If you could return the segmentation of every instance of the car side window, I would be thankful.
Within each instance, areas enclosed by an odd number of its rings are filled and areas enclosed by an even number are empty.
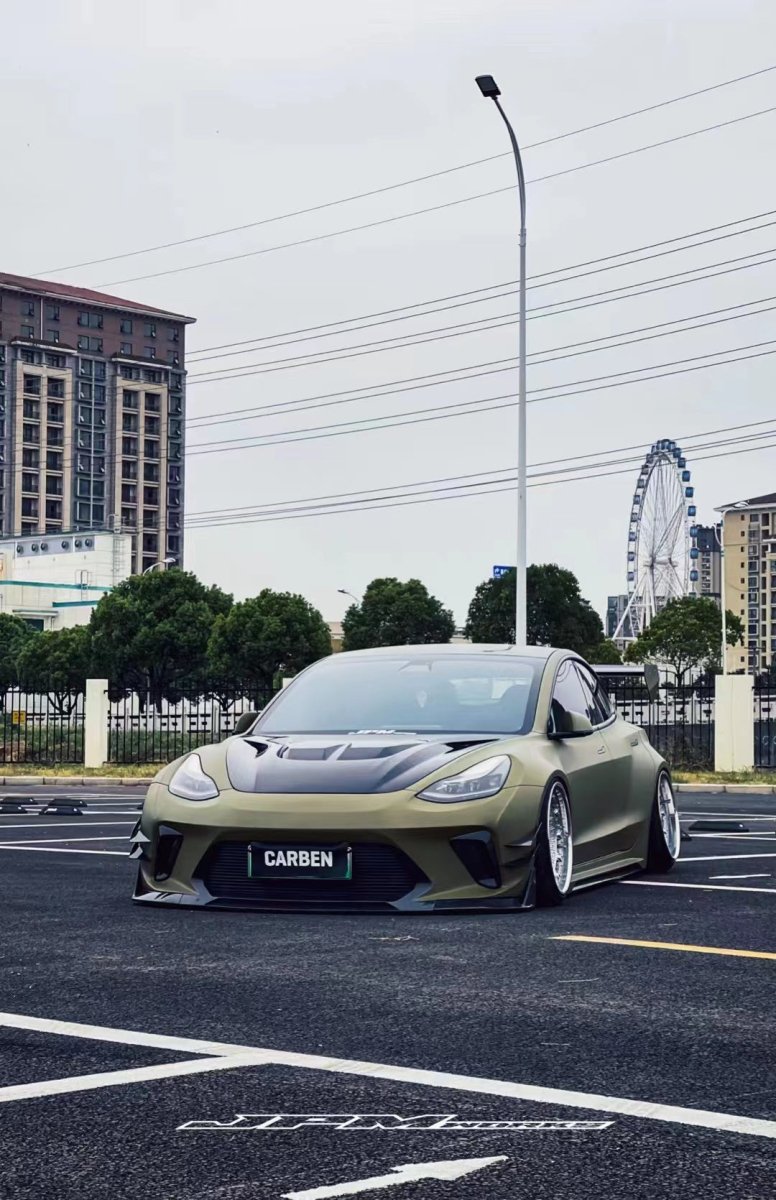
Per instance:
[[[586,700],[586,706],[584,711],[594,726],[602,724],[611,716],[611,709],[608,698],[602,688],[599,679],[585,666],[578,662],[574,665],[580,677]]]
[[[560,664],[556,677],[552,695],[550,719],[553,732],[560,733],[569,731],[568,713],[588,715],[589,705],[573,660],[567,659]]]

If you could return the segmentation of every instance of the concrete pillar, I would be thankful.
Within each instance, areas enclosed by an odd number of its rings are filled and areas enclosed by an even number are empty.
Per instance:
[[[99,767],[104,765],[108,760],[109,716],[108,681],[103,679],[87,679],[86,686],[84,720],[84,767]]]
[[[752,770],[754,765],[754,732],[753,675],[716,675],[715,680],[715,770],[727,772]]]

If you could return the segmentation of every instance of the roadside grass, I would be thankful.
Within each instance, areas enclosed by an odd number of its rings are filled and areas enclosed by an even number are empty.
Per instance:
[[[47,779],[88,778],[94,777],[105,778],[152,778],[161,769],[162,763],[145,764],[110,764],[95,768],[86,768],[78,764],[66,764],[48,765],[40,763],[20,764],[16,763],[4,764],[0,763],[0,776],[23,778],[29,776],[38,778],[44,775]]]
[[[678,783],[761,784],[776,786],[776,769],[769,771],[758,770],[750,771],[728,772],[701,771],[676,769],[672,771],[673,780]]]

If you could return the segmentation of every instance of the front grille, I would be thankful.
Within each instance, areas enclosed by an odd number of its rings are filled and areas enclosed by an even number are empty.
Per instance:
[[[258,904],[323,905],[333,908],[388,903],[402,899],[419,884],[428,882],[427,878],[412,860],[396,847],[381,843],[352,843],[352,880],[328,880],[258,879],[248,877],[248,841],[222,841],[212,846],[202,859],[195,873],[216,900],[245,901]]]

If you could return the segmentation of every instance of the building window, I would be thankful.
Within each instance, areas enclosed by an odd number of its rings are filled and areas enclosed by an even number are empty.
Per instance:
[[[21,336],[32,340],[35,336],[35,331],[33,326],[25,324],[21,325]]]
[[[138,439],[135,437],[122,437],[122,455],[131,456],[137,457],[138,453]]]
[[[64,405],[50,401],[47,405],[47,420],[49,424],[62,424],[64,421]]]
[[[91,493],[91,480],[87,477],[79,477],[76,482],[76,493],[77,497],[88,497]]]
[[[65,369],[67,364],[65,356],[58,354],[46,354],[46,365],[56,369]]]
[[[76,519],[79,524],[87,524],[91,522],[91,508],[89,502],[78,502],[75,507],[76,509]]]
[[[170,438],[176,440],[180,439],[182,435],[182,425],[180,419],[172,419],[169,421],[168,432]]]
[[[84,381],[79,381],[79,399],[84,400],[91,401],[92,397],[92,384]]]
[[[126,342],[120,342],[120,353],[124,355],[132,356],[133,352],[133,348],[132,343]]]
[[[122,427],[123,431],[130,433],[138,432],[139,428],[139,419],[138,415],[132,412],[124,412],[122,418]]]
[[[120,375],[122,379],[136,380],[140,379],[140,370],[139,368],[122,364],[120,370]]]
[[[106,390],[104,384],[94,384],[94,397],[95,403],[104,404],[106,399]]]
[[[59,305],[47,303],[45,307],[45,316],[47,321],[60,321],[60,309]]]
[[[33,493],[37,495],[39,488],[39,474],[30,472],[22,472],[22,491],[26,493]]]
[[[25,419],[36,420],[40,420],[40,402],[36,400],[25,399],[23,402],[23,415]]]
[[[39,352],[29,349],[22,349],[21,354],[21,361],[26,364],[31,365],[39,364],[41,361],[41,356]]]
[[[24,448],[22,452],[22,465],[25,467],[37,469],[40,461],[39,450]]]
[[[46,340],[53,343],[59,343],[60,339],[60,331],[57,329],[48,329],[46,335]]]
[[[41,377],[36,375],[29,375],[25,374],[23,377],[23,389],[25,394],[36,396],[40,395],[41,387]]]
[[[64,398],[65,391],[64,384],[64,380],[49,377],[47,381],[47,394],[49,398]]]
[[[160,447],[158,441],[148,440],[146,438],[144,445],[144,456],[149,459],[156,460],[160,459]]]
[[[146,553],[150,553],[154,554],[158,552],[158,534],[153,534],[143,533],[143,551]]]
[[[120,332],[123,334],[131,334],[133,331],[133,323],[131,319],[123,318],[120,322]]]
[[[161,397],[158,393],[150,392],[145,392],[145,408],[146,412],[160,413],[161,409]]]
[[[82,335],[78,337],[77,346],[79,350],[87,350],[91,352],[103,353],[103,339],[94,337],[89,337]]]
[[[159,416],[147,415],[145,417],[145,434],[151,436],[159,436],[160,430],[160,420]]]
[[[33,518],[37,518],[39,514],[39,506],[37,498],[27,497],[22,497],[21,511],[22,517]]]
[[[78,319],[78,325],[84,327],[95,329],[103,329],[103,317],[101,314],[86,312],[79,312]]]
[[[143,501],[145,505],[158,506],[159,500],[159,493],[158,488],[150,486],[145,486],[143,490]]]
[[[126,409],[137,410],[139,405],[139,393],[132,389],[123,389],[122,395],[123,407]]]
[[[147,321],[144,324],[144,336],[150,338],[156,338],[156,323]]]
[[[144,481],[154,483],[160,481],[160,469],[158,463],[144,463]]]
[[[181,499],[181,494],[179,488],[172,488],[168,490],[167,501],[169,508],[173,509],[177,509],[180,507]]]
[[[171,365],[176,366],[180,366],[180,357],[178,353],[174,351],[168,351],[168,361]]]
[[[132,508],[123,507],[121,511],[121,517],[122,525],[131,528],[135,528],[137,519],[136,510]]]
[[[156,359],[156,346],[144,346],[143,357],[147,359]]]
[[[32,301],[23,301],[21,305],[21,312],[23,316],[34,317],[35,315],[35,303]]]
[[[143,377],[144,381],[149,383],[158,384],[162,382],[162,374],[161,370],[145,369],[143,371]]]
[[[77,421],[79,425],[91,425],[93,422],[93,411],[90,405],[80,404],[77,407]]]
[[[52,446],[60,447],[64,445],[64,430],[53,425],[47,432],[48,445]]]
[[[168,329],[167,334],[168,341],[175,343],[178,343],[180,339],[180,332],[178,328],[173,327]]]
[[[46,466],[48,470],[62,471],[63,467],[63,454],[59,451],[52,451],[48,450],[46,454]]]
[[[156,529],[158,525],[158,515],[155,510],[143,509],[143,528]]]
[[[128,480],[137,480],[138,474],[138,465],[136,461],[129,459],[122,459],[122,478]]]
[[[25,424],[23,426],[23,441],[26,443],[39,444],[40,440],[40,429],[39,425]]]

